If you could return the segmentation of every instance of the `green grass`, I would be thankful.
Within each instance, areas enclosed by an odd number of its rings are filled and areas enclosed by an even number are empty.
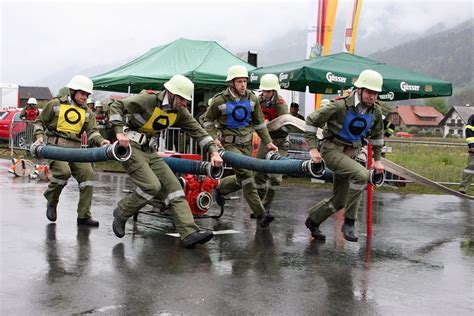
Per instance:
[[[425,144],[403,143],[398,143],[387,141],[386,145],[392,148],[392,152],[386,153],[385,158],[390,160],[431,180],[438,182],[460,182],[462,171],[467,163],[468,154],[467,151],[467,146],[460,142],[452,142],[452,144]]]

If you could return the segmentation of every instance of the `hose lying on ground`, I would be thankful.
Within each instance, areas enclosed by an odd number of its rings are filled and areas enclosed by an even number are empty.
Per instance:
[[[76,162],[95,162],[113,160],[122,162],[128,160],[131,155],[131,146],[126,147],[120,146],[117,141],[116,143],[106,145],[101,147],[91,148],[69,148],[39,144],[33,144],[30,149],[30,153],[35,157],[39,158],[43,158],[61,161]]]
[[[315,178],[321,177],[326,169],[323,160],[321,164],[316,164],[307,159],[307,161],[290,159],[286,160],[273,160],[259,159],[227,151],[221,149],[219,152],[224,162],[233,167],[236,167],[254,171],[258,171],[266,173],[281,174],[296,176],[309,176]]]
[[[206,175],[213,179],[218,179],[222,177],[224,171],[223,167],[213,167],[210,162],[193,160],[184,159],[180,158],[166,157],[162,157],[162,158],[174,172],[178,172],[183,173],[199,175]]]

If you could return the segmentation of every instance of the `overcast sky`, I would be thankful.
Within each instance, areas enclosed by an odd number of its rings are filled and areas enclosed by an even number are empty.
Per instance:
[[[124,1],[90,0],[72,1],[18,1],[0,0],[0,18],[1,22],[0,83],[13,83],[23,85],[49,85],[45,81],[51,74],[70,70],[70,78],[80,70],[97,66],[115,65],[119,62],[126,62],[144,53],[153,47],[167,43],[181,37],[204,40],[214,40],[233,52],[265,49],[260,46],[261,40],[279,36],[293,29],[306,29],[308,24],[310,0],[217,0]],[[358,37],[362,40],[387,31],[405,33],[424,32],[440,22],[449,27],[473,17],[473,0],[382,0],[363,0]],[[348,7],[352,1],[340,0],[337,19],[345,21]]]

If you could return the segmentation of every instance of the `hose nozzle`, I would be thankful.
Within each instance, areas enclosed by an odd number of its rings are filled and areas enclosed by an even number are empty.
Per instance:
[[[222,166],[220,167],[212,166],[210,162],[203,162],[202,168],[205,170],[205,174],[211,178],[212,179],[220,179],[222,176],[224,172],[224,168]]]
[[[107,147],[106,155],[112,160],[115,160],[121,162],[127,161],[131,156],[132,150],[130,145],[127,146],[129,147],[120,146],[118,142],[119,141],[117,141]]]
[[[320,163],[315,163],[311,160],[304,161],[302,166],[306,173],[307,172],[311,177],[315,178],[319,178],[323,176],[325,172],[326,169],[326,165],[323,159],[321,159]]]
[[[282,156],[276,151],[270,151],[266,154],[265,159],[268,160],[281,160],[282,158]]]
[[[371,169],[369,173],[369,183],[370,183],[376,187],[378,187],[382,186],[385,180],[385,172],[384,172],[377,174],[375,171],[375,169]]]

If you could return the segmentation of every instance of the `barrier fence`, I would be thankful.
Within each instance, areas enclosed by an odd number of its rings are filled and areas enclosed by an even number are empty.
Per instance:
[[[461,180],[463,170],[467,163],[468,156],[466,143],[437,142],[408,140],[388,139],[385,142],[386,148],[384,157],[412,171],[440,184],[459,184]],[[203,154],[197,142],[179,128],[168,128],[161,133],[159,141],[159,151],[173,151],[185,154]],[[9,145],[11,149],[28,149],[34,141],[33,130],[33,122],[23,121],[13,121],[10,128],[10,136]],[[290,157],[297,158],[308,159],[307,151],[305,151],[304,136],[292,133],[290,136]],[[386,182],[398,185],[409,181],[399,177],[393,177],[388,175]],[[202,159],[206,159],[205,155]]]
[[[461,180],[463,170],[467,164],[468,154],[467,149],[467,145],[463,143],[437,142],[425,141],[416,141],[388,139],[385,144],[389,150],[384,154],[386,158],[422,176],[440,184],[459,184]],[[405,179],[388,179],[388,182],[407,182]]]
[[[12,149],[29,149],[31,145],[35,140],[34,136],[34,127],[32,121],[26,121],[14,118],[14,119],[10,125],[9,132],[9,147]]]

